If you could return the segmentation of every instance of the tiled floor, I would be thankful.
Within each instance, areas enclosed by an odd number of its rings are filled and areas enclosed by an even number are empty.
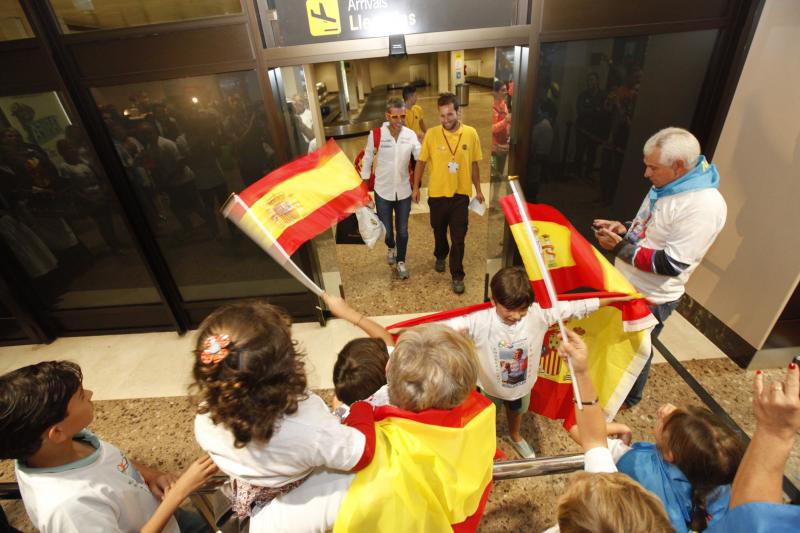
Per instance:
[[[5,373],[16,368],[42,361],[56,359],[69,359],[80,364],[84,372],[86,385],[94,391],[94,400],[101,400],[185,396],[190,379],[194,334],[190,332],[182,337],[170,332],[123,335],[61,338],[49,345],[20,346],[0,348],[0,373]],[[293,335],[299,340],[307,355],[309,386],[314,389],[332,389],[332,370],[336,355],[345,343],[361,334],[360,330],[342,320],[332,319],[324,328],[315,323],[302,323],[293,325]],[[667,323],[660,339],[681,360],[724,358],[724,354],[680,315],[674,314]],[[387,325],[418,315],[414,314],[378,316],[378,322]],[[431,306],[428,311],[440,310],[448,306]]]

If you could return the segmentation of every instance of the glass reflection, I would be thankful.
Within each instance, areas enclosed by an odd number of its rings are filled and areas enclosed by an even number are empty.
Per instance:
[[[22,330],[18,321],[13,315],[10,310],[6,308],[4,304],[0,301],[0,341],[17,341],[26,339],[28,335]]]
[[[60,22],[64,33],[70,33],[128,27],[186,20],[241,13],[241,5],[239,0],[49,0]]]
[[[231,193],[240,191],[276,168],[276,155],[268,128],[255,73],[248,72],[92,89],[104,120],[131,183],[185,300],[203,300],[298,292],[302,287],[221,215],[218,210]]]
[[[157,302],[158,297],[142,264],[132,252],[129,237],[119,217],[107,183],[83,131],[70,122],[55,92],[0,98],[0,235],[13,255],[13,259],[30,278],[41,299],[49,306],[61,309]]]
[[[515,88],[519,75],[520,57],[523,51],[523,47],[499,47],[494,49],[494,77],[492,89],[492,132],[490,178],[491,176],[491,187],[488,201],[487,252],[487,272],[490,277],[502,266],[504,237],[506,225],[504,214],[499,206],[499,198],[508,194],[507,178],[509,166],[509,153],[519,125],[512,122]]]
[[[545,44],[541,46],[531,144],[523,184],[527,199],[556,206],[571,220],[574,226],[594,243],[589,227],[594,218],[628,218],[635,212],[649,184],[643,179],[642,144],[653,132],[670,125],[690,127],[699,93],[717,34],[716,30]]]
[[[34,36],[33,32],[18,0],[0,0],[0,41],[6,41],[30,38]]]

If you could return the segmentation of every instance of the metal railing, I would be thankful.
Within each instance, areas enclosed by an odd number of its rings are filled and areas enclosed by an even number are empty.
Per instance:
[[[583,453],[555,456],[547,456],[528,459],[505,461],[495,463],[493,467],[493,481],[498,481],[530,477],[567,473],[583,469],[584,461]],[[228,480],[227,476],[219,475],[213,477],[193,494],[199,495],[213,494]],[[17,482],[0,482],[0,500],[12,500],[21,498]]]
[[[571,455],[550,456],[540,457],[529,459],[506,461],[495,463],[493,469],[493,477],[494,481],[498,481],[530,477],[559,474],[572,472],[583,469],[584,465],[584,454],[569,454]]]

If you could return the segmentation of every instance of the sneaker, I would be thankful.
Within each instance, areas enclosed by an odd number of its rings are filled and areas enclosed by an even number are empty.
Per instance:
[[[408,279],[409,277],[409,271],[403,261],[398,261],[396,265],[397,271],[398,274],[400,279]]]
[[[529,443],[524,439],[518,442],[513,440],[509,437],[511,444],[514,449],[522,458],[527,459],[531,459],[536,457],[536,455]]]
[[[465,292],[465,288],[464,281],[459,279],[458,281],[454,279],[453,282],[453,291],[457,294],[462,294]]]
[[[391,265],[395,265],[396,261],[396,248],[389,248],[387,252],[387,264]]]
[[[436,259],[435,266],[435,271],[438,272],[443,273],[445,270],[445,260],[443,259]]]

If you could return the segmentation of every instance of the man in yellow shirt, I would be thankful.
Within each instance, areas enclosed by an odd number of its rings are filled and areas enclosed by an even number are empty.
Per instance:
[[[403,86],[402,95],[407,112],[406,121],[406,126],[414,131],[417,135],[419,140],[422,141],[427,130],[423,117],[423,112],[422,107],[416,104],[417,98],[416,91],[416,87],[412,85]]]
[[[485,201],[481,191],[478,163],[482,158],[479,138],[475,129],[459,122],[458,105],[455,95],[451,93],[441,93],[437,102],[441,125],[430,128],[426,133],[415,169],[412,196],[414,202],[419,203],[421,179],[426,165],[430,162],[430,176],[428,188],[428,203],[430,210],[430,222],[434,232],[435,244],[434,254],[436,259],[435,268],[437,272],[445,272],[445,258],[450,254],[449,264],[454,293],[460,294],[465,292],[463,262],[465,247],[465,238],[468,227],[468,207],[473,185],[476,191],[476,198],[481,204]],[[447,237],[448,227],[450,232],[450,243]]]

